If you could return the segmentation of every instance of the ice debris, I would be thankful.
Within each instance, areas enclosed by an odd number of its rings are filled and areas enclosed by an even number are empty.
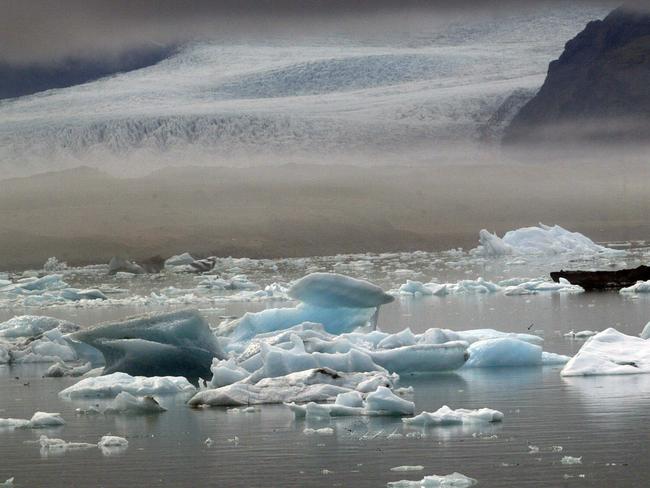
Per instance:
[[[480,277],[475,280],[464,280],[454,283],[425,283],[409,280],[392,293],[403,295],[420,296],[475,295],[501,293],[507,296],[531,295],[542,293],[583,293],[584,289],[577,285],[573,285],[562,277],[558,283],[541,279],[519,280],[505,280],[499,283],[493,283]]]
[[[477,480],[468,477],[459,473],[455,472],[446,476],[433,475],[424,477],[422,480],[416,481],[403,480],[394,482],[390,482],[387,484],[388,488],[467,488],[478,484]]]
[[[561,372],[562,376],[568,376],[609,375],[650,373],[650,342],[642,338],[626,335],[613,328],[609,328],[588,339],[577,353],[565,366]]]
[[[318,368],[305,370],[279,377],[263,379],[254,384],[239,382],[227,386],[199,391],[188,402],[190,406],[208,405],[215,406],[232,406],[277,403],[296,403],[332,401],[341,393],[356,391],[366,392],[370,388],[374,386],[373,390],[380,386],[393,387],[396,377],[379,371],[343,373],[327,368]]]
[[[65,320],[46,316],[21,315],[0,323],[0,337],[10,339],[25,337],[34,337],[50,330],[54,329],[58,329],[63,333],[70,333],[79,330],[79,325],[73,323]]]
[[[196,388],[183,377],[155,377],[131,376],[125,373],[118,372],[103,376],[86,378],[73,385],[59,392],[59,396],[64,399],[89,398],[114,398],[123,391],[135,396],[188,394],[196,392]]]
[[[338,395],[335,402],[327,404],[309,403],[305,405],[300,405],[293,403],[286,404],[297,418],[322,418],[346,416],[394,416],[413,415],[415,407],[414,403],[399,397],[388,388],[380,386],[377,390],[367,395],[364,402],[362,395],[358,392],[343,393]]]
[[[561,459],[561,463],[565,465],[569,465],[582,464],[582,457],[565,456]]]
[[[32,418],[29,420],[25,419],[7,418],[0,418],[0,429],[14,429],[18,428],[35,429],[57,427],[65,424],[65,421],[61,417],[59,413],[54,413],[40,412],[40,411],[33,414]]]
[[[81,442],[68,442],[62,439],[54,438],[49,438],[42,434],[39,439],[39,443],[41,448],[41,452],[46,455],[48,451],[54,451],[54,453],[59,454],[71,450],[83,450],[91,448],[97,448],[96,444],[85,443]]]
[[[423,412],[414,417],[401,419],[406,424],[412,426],[419,426],[423,427],[432,426],[445,426],[450,425],[475,424],[501,422],[505,415],[499,411],[487,408],[483,408],[475,410],[461,409],[453,410],[446,405],[434,412]]]
[[[390,467],[390,471],[399,472],[403,472],[420,471],[424,469],[424,466],[420,465],[401,465],[403,466],[399,466],[391,468]]]

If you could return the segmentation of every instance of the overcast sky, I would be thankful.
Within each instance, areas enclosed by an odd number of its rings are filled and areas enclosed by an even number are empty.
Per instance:
[[[313,34],[321,31],[352,32],[356,29],[405,29],[451,15],[498,15],[524,8],[540,8],[541,0],[498,1],[494,0],[445,0],[435,1],[413,0],[232,0],[228,1],[200,0],[3,0],[0,6],[0,60],[16,63],[49,62],[72,56],[101,56],[122,51],[131,47],[151,43],[169,44],[193,39],[211,37],[261,37],[285,33],[291,35]],[[603,2],[615,5],[615,0],[595,0],[587,3]],[[562,0],[574,4],[576,0]]]

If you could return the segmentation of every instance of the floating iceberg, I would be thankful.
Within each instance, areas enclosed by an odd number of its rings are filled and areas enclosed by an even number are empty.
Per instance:
[[[0,361],[7,355],[6,362],[17,363],[53,363],[75,361],[79,358],[76,352],[67,339],[58,328],[54,328],[47,331],[34,340],[28,339],[22,342],[0,345],[0,350],[6,350],[6,353],[0,352]]]
[[[33,337],[56,328],[65,333],[73,332],[79,329],[78,325],[68,321],[56,318],[45,316],[23,315],[16,316],[11,319],[0,324],[0,337],[8,338]]]
[[[61,453],[70,450],[83,450],[91,448],[97,448],[96,444],[85,443],[81,442],[67,442],[62,439],[50,438],[42,434],[39,439],[39,443],[42,451],[54,451],[57,453]]]
[[[100,449],[104,455],[108,456],[122,453],[127,450],[129,444],[128,440],[122,437],[111,435],[102,436],[97,445]]]
[[[61,417],[59,413],[54,413],[40,412],[41,411],[34,413],[31,419],[0,418],[0,429],[5,428],[15,429],[16,428],[22,428],[35,429],[56,427],[65,425],[65,421]]]
[[[565,366],[561,372],[562,376],[573,376],[608,375],[650,373],[650,342],[642,338],[626,335],[612,328],[608,328],[588,339],[578,352]]]
[[[511,337],[503,337],[501,338],[489,339],[475,342],[471,344],[468,350],[469,359],[464,367],[504,367],[527,366],[536,366],[546,364],[563,364],[569,361],[569,357],[544,352],[540,346]]]
[[[455,472],[446,476],[433,475],[424,477],[422,480],[414,481],[403,480],[394,482],[390,482],[387,484],[388,488],[467,488],[478,484],[477,480],[468,477],[459,473]]]
[[[307,322],[322,324],[325,330],[330,333],[337,334],[351,331],[358,327],[365,326],[375,313],[375,309],[369,308],[323,308],[305,304],[300,304],[296,307],[290,308],[274,308],[255,313],[247,313],[237,320],[219,328],[218,333],[222,335],[228,335],[231,341],[239,343],[250,340],[257,335],[283,330]]]
[[[503,413],[499,411],[487,408],[483,408],[475,410],[461,409],[453,410],[446,405],[434,412],[423,412],[414,417],[402,419],[403,422],[408,425],[425,427],[432,426],[441,426],[467,424],[488,423],[501,422],[504,417]]]
[[[618,293],[625,294],[650,293],[650,280],[646,281],[637,281],[634,285],[620,289]]]
[[[321,308],[374,308],[393,301],[394,297],[386,293],[379,287],[369,282],[334,273],[312,273],[296,281],[288,291],[289,296],[304,303]]]
[[[473,280],[462,280],[456,283],[424,283],[408,280],[395,292],[401,295],[422,296],[471,295],[502,293],[507,296],[530,295],[540,293],[581,293],[585,290],[577,285],[573,285],[562,277],[558,283],[541,279],[531,280],[509,279],[497,284],[480,278]]]
[[[143,397],[137,397],[125,391],[121,391],[104,409],[103,413],[137,414],[143,414],[160,413],[166,411],[167,409],[161,406],[153,396],[147,395]]]
[[[240,382],[218,388],[199,391],[187,402],[192,406],[206,405],[217,406],[235,406],[252,404],[321,402],[334,400],[339,394],[354,391],[366,392],[369,388],[380,386],[393,387],[398,376],[378,371],[368,372],[354,372],[350,373],[338,372],[328,368],[316,368],[298,372],[279,377],[263,379],[254,384]]]
[[[557,225],[551,227],[540,223],[538,227],[527,227],[507,232],[502,239],[484,229],[479,232],[479,246],[471,251],[475,254],[492,257],[498,257],[512,254],[521,255],[554,255],[565,254],[588,255],[600,254],[615,255],[627,254],[623,251],[611,249],[597,244],[587,237],[577,232],[571,232]]]
[[[376,391],[369,393],[364,400],[359,392],[351,392],[339,394],[334,403],[321,404],[312,402],[302,405],[291,403],[286,404],[297,418],[322,418],[346,416],[394,416],[413,415],[415,408],[414,403],[395,395],[388,387],[379,386]]]
[[[179,266],[184,266],[191,265],[196,259],[187,252],[186,252],[179,255],[175,255],[165,260],[164,265],[165,268],[171,268]]]
[[[105,361],[105,374],[119,371],[133,375],[152,376],[184,376],[192,378],[210,378],[210,368],[213,358],[222,356],[217,340],[206,321],[197,310],[185,310],[180,312],[148,314],[121,322],[102,324],[70,335],[71,340],[83,343],[101,352]]]
[[[120,372],[103,376],[86,378],[60,392],[59,396],[64,399],[89,398],[114,398],[122,392],[127,392],[134,396],[188,394],[196,392],[196,388],[188,382],[185,377],[145,377],[139,376],[135,377]]]

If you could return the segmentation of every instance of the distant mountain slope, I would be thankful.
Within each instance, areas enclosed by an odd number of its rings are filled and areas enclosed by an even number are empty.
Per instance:
[[[519,111],[506,131],[504,138],[505,143],[557,140],[608,139],[613,141],[646,138],[650,132],[650,15],[620,7],[601,20],[590,22],[582,32],[566,44],[563,54],[550,64],[546,80],[539,93]]]
[[[72,58],[47,64],[37,64],[19,65],[0,62],[0,99],[13,98],[31,94],[51,89],[68,87],[96,80],[106,76],[118,73],[131,71],[155,64],[168,57],[176,50],[172,47],[155,45],[132,50],[118,55],[100,59],[94,59]]]

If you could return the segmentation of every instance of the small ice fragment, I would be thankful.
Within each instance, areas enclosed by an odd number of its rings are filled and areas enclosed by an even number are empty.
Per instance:
[[[124,448],[128,447],[128,440],[122,437],[110,435],[104,435],[101,439],[97,445],[101,448]]]
[[[3,483],[2,483],[1,487],[10,488],[14,486],[14,477],[8,479]]]
[[[467,488],[478,484],[477,480],[468,477],[459,473],[455,472],[445,476],[431,475],[433,476],[425,476],[422,480],[414,481],[403,480],[394,482],[390,482],[386,485],[390,488],[448,488]]]
[[[582,457],[581,457],[564,456],[561,460],[561,464],[567,465],[582,464]]]
[[[528,446],[529,452],[529,454],[532,454],[539,453],[539,447],[534,445],[530,445]]]
[[[326,427],[326,428],[315,429],[309,428],[305,428],[302,432],[306,435],[332,435],[334,434],[334,430],[330,427]]]
[[[204,442],[205,445],[209,447],[213,444],[213,441],[209,436]]]
[[[390,469],[391,471],[398,472],[419,471],[423,470],[424,468],[423,466],[419,465],[402,465],[404,466],[399,466],[391,468]]]
[[[563,446],[557,445],[551,446],[552,452],[562,452],[563,450]]]
[[[330,470],[326,469],[322,469],[321,472],[321,474],[326,475],[333,474],[334,472]]]

